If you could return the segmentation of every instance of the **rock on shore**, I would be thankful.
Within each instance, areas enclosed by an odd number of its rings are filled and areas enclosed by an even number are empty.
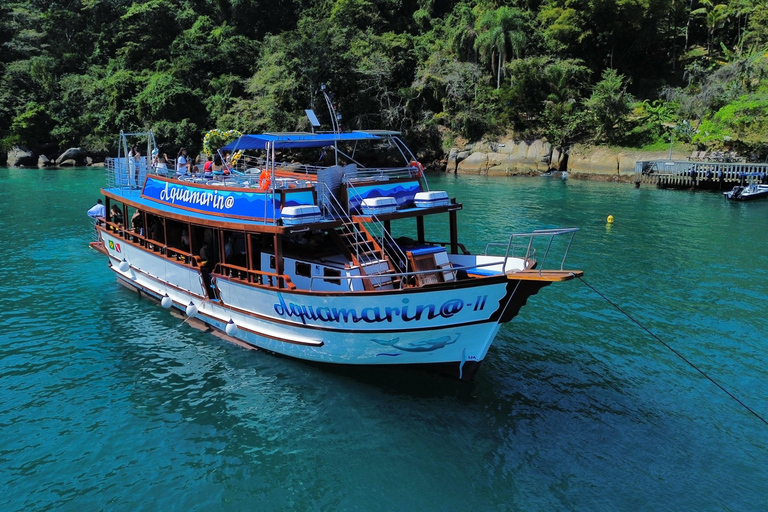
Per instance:
[[[545,172],[553,168],[558,170],[563,161],[564,156],[544,140],[523,141],[509,138],[494,142],[481,142],[451,149],[447,158],[445,171],[463,174],[510,175],[533,175]],[[635,176],[635,162],[639,160],[666,159],[669,155],[669,151],[651,152],[611,147],[576,145],[570,148],[567,161],[567,169],[574,177],[595,177],[599,179],[629,180]],[[672,159],[685,159],[687,154],[673,152]]]

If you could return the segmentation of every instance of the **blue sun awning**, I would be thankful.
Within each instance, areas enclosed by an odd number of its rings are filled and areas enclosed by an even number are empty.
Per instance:
[[[224,151],[251,150],[265,150],[268,144],[274,144],[275,149],[292,148],[306,148],[331,146],[338,142],[373,140],[381,139],[378,135],[369,132],[355,131],[338,134],[330,133],[315,134],[311,133],[281,133],[247,134],[221,148]]]

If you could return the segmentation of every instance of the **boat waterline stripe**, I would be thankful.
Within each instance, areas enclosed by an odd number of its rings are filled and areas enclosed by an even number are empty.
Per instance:
[[[310,342],[278,337],[251,329],[238,324],[238,329],[266,338],[282,342],[305,346],[320,347],[325,345],[324,341]],[[116,275],[124,284],[140,291],[155,298],[161,298],[158,292],[151,290],[120,274]],[[203,316],[211,320],[215,320],[221,322],[225,322],[225,320],[217,318],[204,312],[198,310],[197,315],[193,318],[198,318]],[[245,343],[249,346],[261,349],[261,347],[254,345],[245,340],[238,338],[234,338],[239,342]],[[173,304],[182,311],[184,311],[184,304],[173,300]],[[204,322],[209,326],[214,327],[210,322]],[[202,302],[207,301],[204,298]]]

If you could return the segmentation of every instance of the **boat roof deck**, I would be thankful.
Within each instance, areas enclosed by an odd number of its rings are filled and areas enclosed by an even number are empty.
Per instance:
[[[271,220],[267,222],[260,220],[230,217],[221,215],[206,214],[169,205],[142,197],[140,189],[107,188],[101,190],[105,195],[110,197],[115,200],[123,202],[123,200],[140,209],[150,209],[164,213],[177,215],[182,215],[190,219],[201,221],[205,224],[226,222],[240,224],[248,226],[273,226],[274,224]]]

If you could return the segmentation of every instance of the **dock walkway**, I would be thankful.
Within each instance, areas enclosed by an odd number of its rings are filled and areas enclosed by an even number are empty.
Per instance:
[[[686,160],[651,160],[647,161],[637,161],[635,165],[635,182],[638,187],[642,183],[653,184],[660,188],[667,188],[688,189],[693,188],[724,191],[732,189],[735,185],[745,185],[751,183],[768,183],[768,163],[727,162]]]

